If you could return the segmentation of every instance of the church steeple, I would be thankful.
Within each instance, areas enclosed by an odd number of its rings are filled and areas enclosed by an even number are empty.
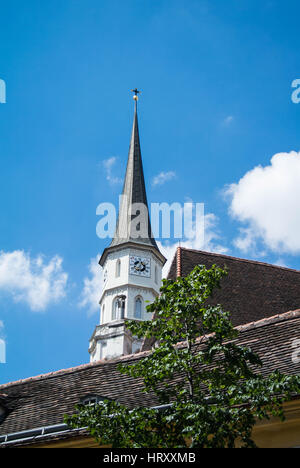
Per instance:
[[[114,247],[130,242],[140,244],[154,248],[159,256],[163,258],[159,250],[151,229],[148,204],[147,199],[140,144],[137,106],[139,90],[134,89],[134,116],[125,177],[123,187],[115,233],[113,238],[109,247],[104,250],[99,262],[102,267],[108,250]]]
[[[121,204],[117,222],[115,234],[110,246],[119,245],[126,242],[131,241],[153,246],[158,249],[156,242],[152,235],[149,216],[149,212],[146,193],[140,144],[137,109],[137,96],[136,94],[133,124],[130,144],[125,178],[123,188]],[[136,204],[141,204],[145,210],[138,210],[137,213],[132,213],[132,208]],[[138,225],[141,234],[138,236],[133,232]],[[134,222],[136,217],[137,223]]]
[[[133,89],[135,102],[133,124],[128,157],[126,172],[115,234],[110,246],[105,248],[99,262],[103,269],[103,287],[100,302],[100,324],[96,326],[95,330],[90,340],[89,352],[91,361],[95,361],[103,358],[107,359],[124,354],[130,354],[140,349],[143,340],[133,337],[126,327],[126,320],[147,320],[152,319],[146,309],[147,302],[153,302],[159,294],[163,266],[166,260],[159,250],[151,230],[143,169],[140,145],[137,110],[137,103],[139,91]]]

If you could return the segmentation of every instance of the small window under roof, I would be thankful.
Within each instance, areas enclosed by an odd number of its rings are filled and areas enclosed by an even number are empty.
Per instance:
[[[7,414],[7,410],[4,406],[0,404],[0,425],[3,422]]]
[[[89,394],[81,398],[80,403],[84,405],[92,405],[97,404],[103,401],[108,399],[108,398],[101,396],[93,394]]]

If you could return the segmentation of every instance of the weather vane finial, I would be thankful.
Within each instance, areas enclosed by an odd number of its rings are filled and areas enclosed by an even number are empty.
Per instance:
[[[134,94],[133,99],[136,101],[138,101],[138,94],[139,94],[142,92],[140,91],[136,88],[131,90]]]

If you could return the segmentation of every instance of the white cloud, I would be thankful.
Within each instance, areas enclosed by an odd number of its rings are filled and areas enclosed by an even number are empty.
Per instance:
[[[84,278],[84,285],[83,290],[81,296],[80,307],[88,307],[89,312],[93,313],[99,311],[99,302],[102,290],[102,269],[98,263],[99,261],[99,256],[91,259],[89,266],[90,277]]]
[[[32,311],[43,311],[52,303],[57,302],[65,296],[65,292],[68,276],[62,269],[62,259],[58,256],[53,257],[47,264],[44,260],[44,257],[40,255],[35,258],[31,258],[30,255],[21,250],[10,252],[0,251],[0,292],[9,293],[15,302],[26,302]]]
[[[250,252],[255,253],[256,256],[262,256],[266,253],[262,252],[257,252],[257,240],[256,235],[253,229],[251,228],[239,228],[239,236],[234,239],[233,242],[234,246],[240,250],[244,252]]]
[[[194,225],[183,241],[171,243],[169,242],[158,242],[158,245],[163,255],[168,259],[163,269],[163,278],[167,277],[171,264],[177,248],[180,244],[181,247],[197,250],[202,250],[210,252],[221,253],[225,254],[228,253],[228,248],[223,245],[219,242],[221,239],[217,227],[218,219],[213,213],[204,214],[204,240],[201,232],[201,228],[195,232]]]
[[[233,122],[234,118],[232,115],[228,115],[222,122],[223,127],[224,126],[228,126]]]
[[[293,151],[289,153],[278,153],[273,156],[269,165],[265,167],[258,166],[248,172],[235,184],[230,185],[226,191],[230,198],[230,207],[229,211],[231,216],[247,226],[240,229],[240,236],[234,242],[236,246],[245,252],[256,248],[258,241],[263,241],[263,245],[275,252],[296,254],[300,252],[300,211],[299,207],[300,193],[300,153]]]
[[[278,258],[273,264],[279,266],[287,268],[291,268],[282,258]]]
[[[176,173],[173,171],[170,171],[166,172],[161,172],[153,178],[152,182],[152,186],[162,185],[166,182],[176,177]]]
[[[113,175],[113,168],[116,163],[117,159],[117,157],[112,157],[103,161],[102,161],[104,169],[105,169],[106,176],[106,180],[108,181],[110,185],[114,185],[122,183],[122,179]]]

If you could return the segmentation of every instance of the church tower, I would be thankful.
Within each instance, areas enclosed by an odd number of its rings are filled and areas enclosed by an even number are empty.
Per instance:
[[[91,362],[106,358],[110,358],[133,353],[141,348],[141,340],[134,338],[126,328],[126,319],[133,319],[138,321],[151,319],[150,314],[146,312],[147,301],[152,302],[159,293],[161,282],[162,268],[166,260],[159,250],[152,233],[150,222],[143,170],[140,145],[137,110],[138,92],[135,88],[134,93],[134,117],[125,178],[114,237],[109,247],[105,248],[100,259],[99,263],[103,268],[103,289],[100,301],[100,324],[96,326],[95,330],[90,340],[89,352]]]

